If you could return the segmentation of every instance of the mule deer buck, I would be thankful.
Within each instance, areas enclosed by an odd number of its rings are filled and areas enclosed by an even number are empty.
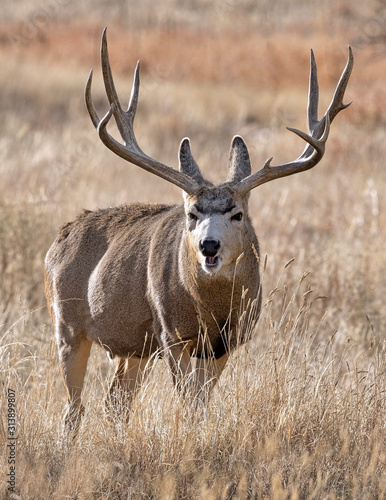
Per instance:
[[[316,63],[312,51],[308,102],[308,133],[289,128],[307,143],[303,153],[294,161],[275,166],[268,159],[260,171],[252,174],[248,150],[242,138],[235,135],[231,145],[227,181],[215,186],[204,179],[191,153],[189,139],[182,139],[179,150],[179,172],[142,153],[133,130],[139,90],[139,63],[136,67],[128,111],[122,109],[114,84],[108,55],[105,29],[102,36],[101,59],[105,88],[110,107],[106,115],[100,120],[91,98],[92,71],[85,89],[86,107],[101,140],[109,149],[124,159],[181,188],[183,192],[183,205],[132,204],[82,213],[73,221],[62,227],[45,260],[46,295],[55,332],[68,400],[66,425],[76,429],[84,409],[81,403],[81,394],[92,342],[100,344],[118,361],[110,389],[111,401],[120,388],[132,397],[143,379],[156,351],[166,359],[178,387],[183,387],[188,375],[192,379],[189,386],[196,397],[204,398],[206,386],[213,386],[224,367],[230,352],[246,338],[236,334],[239,308],[243,302],[259,313],[261,300],[258,241],[248,214],[249,191],[264,183],[310,169],[322,160],[332,120],[342,110],[350,105],[342,102],[353,65],[353,56],[350,46],[348,61],[337,86],[331,103],[323,117],[318,120],[318,87]],[[107,132],[107,125],[113,115],[124,143],[120,143]]]

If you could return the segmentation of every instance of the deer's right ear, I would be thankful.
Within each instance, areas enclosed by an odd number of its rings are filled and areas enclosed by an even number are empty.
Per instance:
[[[200,171],[198,166],[193,157],[191,153],[190,146],[190,141],[188,138],[184,138],[180,144],[179,153],[179,170],[183,173],[194,179],[197,183],[202,184],[206,183]]]
[[[250,175],[251,175],[251,165],[248,150],[246,145],[243,139],[239,136],[235,136],[232,141],[229,160],[228,175],[228,181],[233,182],[239,182]]]

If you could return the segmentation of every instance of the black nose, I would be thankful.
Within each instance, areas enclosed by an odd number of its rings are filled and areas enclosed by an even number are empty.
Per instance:
[[[217,253],[220,247],[220,243],[218,240],[206,239],[205,239],[200,242],[200,250],[205,257],[214,257]]]

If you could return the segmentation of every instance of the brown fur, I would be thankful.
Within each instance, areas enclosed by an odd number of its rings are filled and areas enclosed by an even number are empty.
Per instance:
[[[258,261],[252,249],[259,246],[251,224],[245,213],[242,247],[235,252],[233,262],[222,275],[207,275],[197,262],[197,249],[193,248],[188,232],[184,206],[134,204],[92,212],[86,210],[72,222],[63,226],[47,255],[45,265],[46,294],[55,330],[64,377],[68,392],[69,410],[67,419],[70,424],[80,403],[80,398],[91,342],[103,345],[111,357],[118,357],[118,369],[112,384],[112,392],[122,378],[122,359],[148,358],[157,351],[167,357],[177,381],[179,372],[192,370],[186,357],[185,366],[181,359],[186,353],[201,358],[223,358],[236,343],[237,314],[244,286],[252,299],[257,297],[259,288]],[[225,188],[208,188],[188,201],[212,207],[233,201],[231,188],[225,189],[226,195],[222,200],[219,193]],[[235,274],[236,260],[243,250],[245,254],[239,263]],[[229,321],[231,306],[234,311]]]
[[[352,49],[331,103],[323,118],[318,120],[318,85],[315,59],[312,52],[308,110],[309,134],[290,128],[308,143],[305,150],[296,160],[272,168],[270,158],[259,172],[252,174],[247,147],[241,137],[235,135],[231,146],[227,182],[215,187],[204,179],[191,153],[188,138],[182,141],[179,152],[180,170],[175,170],[145,155],[138,146],[133,128],[139,89],[139,64],[136,69],[128,111],[122,109],[114,85],[108,55],[105,29],[102,38],[101,56],[106,93],[110,103],[110,111],[100,120],[91,98],[91,71],[85,90],[86,105],[91,119],[103,143],[119,156],[180,187],[184,194],[184,204],[180,206],[136,204],[92,212],[85,211],[74,221],[63,226],[47,255],[45,263],[46,296],[55,331],[68,399],[67,425],[76,429],[82,409],[80,400],[90,349],[93,342],[100,344],[118,361],[110,392],[113,403],[118,389],[122,388],[133,394],[146,374],[156,352],[166,358],[179,388],[192,390],[201,399],[221,372],[232,349],[245,340],[242,332],[237,332],[238,313],[244,300],[255,305],[255,312],[259,314],[261,302],[258,242],[248,216],[248,200],[250,191],[263,183],[312,168],[323,158],[331,123],[335,116],[349,105],[342,102],[353,65]],[[107,124],[113,115],[125,145],[115,140],[107,131]],[[192,383],[186,384],[187,374],[192,374]]]

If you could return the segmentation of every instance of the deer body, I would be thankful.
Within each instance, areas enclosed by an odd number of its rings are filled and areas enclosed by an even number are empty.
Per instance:
[[[226,346],[222,341],[220,333],[225,327],[235,330],[237,314],[233,317],[231,325],[227,324],[233,300],[234,307],[239,307],[243,285],[252,296],[257,298],[259,284],[258,261],[252,250],[259,247],[250,220],[244,236],[251,255],[241,259],[237,266],[238,272],[234,280],[236,260],[241,253],[244,241],[236,252],[232,263],[222,276],[207,275],[198,264],[186,233],[184,206],[152,205],[139,204],[83,213],[73,222],[64,226],[46,258],[47,293],[51,302],[58,301],[62,303],[60,312],[52,312],[56,322],[58,317],[64,330],[71,324],[70,335],[75,336],[84,333],[87,338],[104,346],[112,357],[148,356],[163,347],[176,342],[175,329],[183,340],[191,342],[190,351],[196,350],[198,356],[207,356],[203,345],[196,347],[199,326],[206,325],[211,346],[216,358],[225,354]]]
[[[76,430],[82,413],[81,394],[92,342],[102,345],[112,358],[117,358],[116,370],[110,389],[110,400],[114,404],[118,390],[124,389],[132,396],[146,374],[156,352],[167,359],[177,387],[185,391],[187,375],[192,375],[189,387],[197,397],[204,398],[219,376],[231,351],[247,339],[242,331],[238,331],[238,314],[254,310],[255,316],[259,314],[261,303],[258,242],[248,214],[249,191],[263,183],[312,168],[323,157],[331,123],[339,111],[346,108],[343,98],[353,65],[352,51],[337,87],[332,101],[324,116],[317,120],[318,88],[315,60],[312,53],[308,109],[309,134],[290,129],[307,142],[306,148],[296,161],[272,167],[270,158],[257,173],[252,173],[247,147],[241,137],[235,135],[231,146],[227,181],[216,187],[204,179],[191,153],[189,139],[182,140],[179,152],[179,172],[149,157],[139,148],[133,129],[139,89],[139,65],[136,70],[128,111],[123,111],[116,92],[108,59],[106,35],[104,30],[101,50],[104,82],[111,110],[100,120],[91,99],[91,73],[86,86],[86,104],[92,121],[105,145],[119,156],[183,189],[184,204],[179,206],[135,204],[83,213],[74,221],[64,225],[45,258],[46,296],[55,332],[68,399],[67,426]],[[108,133],[106,127],[113,115],[124,142],[123,146]]]

